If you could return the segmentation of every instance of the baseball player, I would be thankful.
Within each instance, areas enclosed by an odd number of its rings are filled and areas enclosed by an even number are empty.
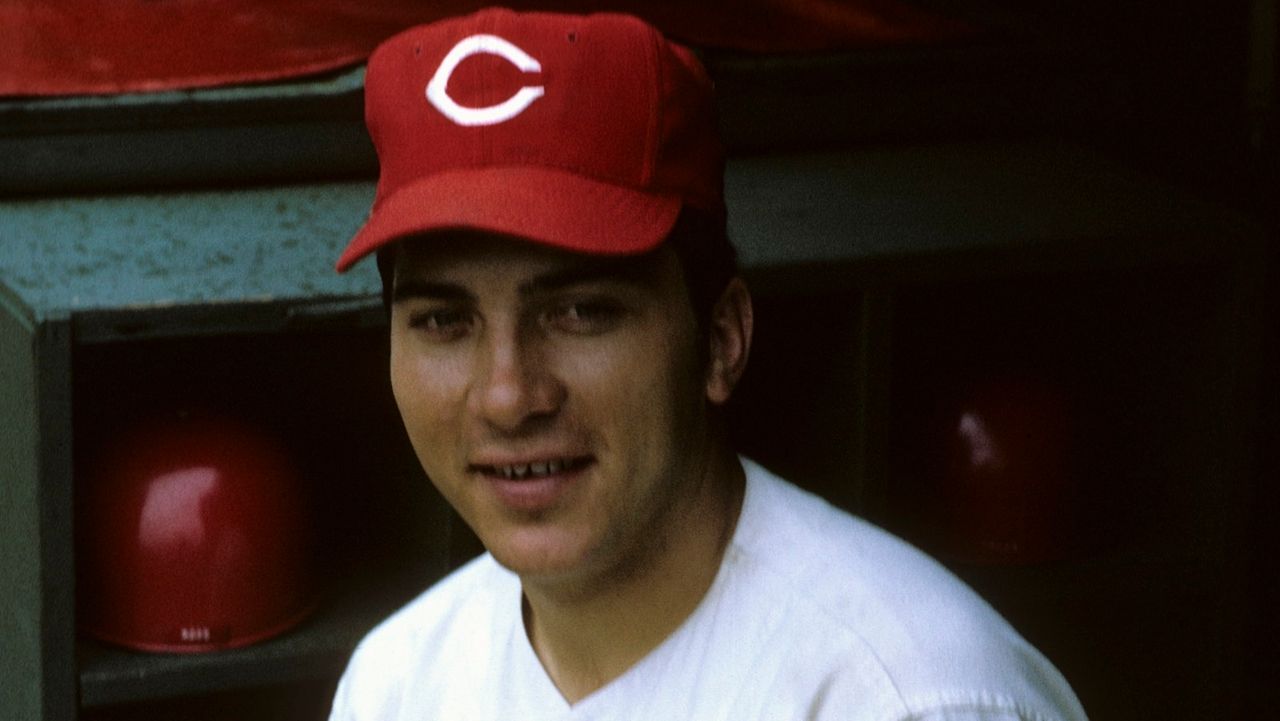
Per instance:
[[[332,721],[426,719],[956,720],[1078,721],[1085,716],[1064,678],[996,613],[939,565],[889,534],[842,512],[735,453],[728,442],[722,411],[746,365],[752,340],[752,305],[724,231],[723,165],[710,82],[694,55],[636,18],[613,14],[576,16],[491,9],[409,30],[387,41],[370,59],[366,83],[367,120],[382,165],[371,216],[338,261],[339,270],[375,253],[390,304],[391,382],[406,429],[426,474],[482,541],[487,550],[373,629],[358,647],[336,692]]]

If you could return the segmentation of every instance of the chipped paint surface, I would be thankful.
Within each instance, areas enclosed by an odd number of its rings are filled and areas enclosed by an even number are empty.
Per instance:
[[[373,183],[360,182],[180,193],[0,201],[0,283],[40,318],[89,310],[338,296],[359,296],[378,293],[378,278],[372,263],[363,263],[345,275],[334,273],[333,263],[366,216],[373,196]]]
[[[1178,244],[1215,248],[1226,231],[1253,233],[1214,210],[1098,157],[1067,146],[1027,144],[963,145],[735,159],[725,173],[730,232],[744,267],[768,269],[800,265],[832,267],[882,259],[933,258],[974,251],[1015,251],[1045,245],[1125,253],[1125,244],[1145,240],[1148,250],[1177,251]],[[367,215],[374,192],[373,182],[303,185],[210,192],[0,201],[0,297],[7,293],[41,317],[99,309],[368,296],[379,292],[374,263],[364,262],[342,277],[332,271],[336,257]]]

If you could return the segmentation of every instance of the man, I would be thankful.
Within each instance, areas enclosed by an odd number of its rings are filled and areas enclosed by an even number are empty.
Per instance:
[[[1076,720],[1084,715],[1061,675],[971,592],[920,553],[733,454],[720,412],[746,365],[752,334],[751,302],[724,234],[722,168],[710,84],[694,56],[634,18],[616,15],[568,16],[492,10],[407,31],[385,43],[369,61],[366,115],[383,167],[371,217],[338,262],[340,270],[376,251],[391,307],[391,382],[408,434],[428,475],[489,551],[407,605],[363,640],[337,690],[332,719],[350,719],[977,719]]]

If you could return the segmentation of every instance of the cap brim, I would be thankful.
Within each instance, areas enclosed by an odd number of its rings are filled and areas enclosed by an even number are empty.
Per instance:
[[[375,205],[370,217],[340,257],[335,267],[340,273],[384,245],[407,236],[447,230],[470,229],[523,238],[538,243],[583,253],[616,255],[646,252],[660,244],[673,228],[683,203],[679,197],[644,193],[562,171],[534,167],[491,167],[443,172],[407,185]]]

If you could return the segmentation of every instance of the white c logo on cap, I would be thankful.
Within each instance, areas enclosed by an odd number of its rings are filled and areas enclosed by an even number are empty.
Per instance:
[[[541,72],[541,64],[518,47],[503,38],[493,35],[481,34],[468,37],[461,41],[450,50],[426,87],[426,97],[440,112],[459,125],[468,126],[492,125],[506,121],[520,114],[533,102],[544,94],[543,86],[524,86],[511,97],[499,104],[480,108],[471,108],[460,105],[447,94],[447,86],[452,73],[463,60],[475,54],[484,53],[500,56],[524,72]]]

